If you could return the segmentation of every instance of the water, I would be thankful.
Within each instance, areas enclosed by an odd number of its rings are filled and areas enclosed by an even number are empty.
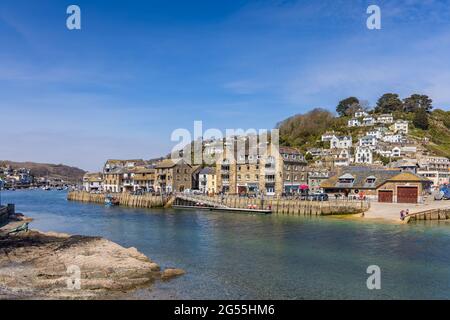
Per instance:
[[[127,296],[133,298],[228,299],[445,299],[450,299],[450,223],[397,225],[330,218],[311,218],[276,216],[257,216],[229,213],[215,213],[199,211],[151,210],[117,207],[107,208],[101,205],[67,202],[65,192],[51,191],[16,191],[2,193],[3,202],[16,203],[16,210],[36,219],[30,227],[45,231],[53,231],[77,234],[102,236],[127,247],[133,246],[164,267],[177,267],[187,271],[186,275],[166,283],[159,283],[151,288],[140,290]],[[369,265],[378,265],[382,271],[381,290],[368,290],[366,286],[367,277],[366,270]]]

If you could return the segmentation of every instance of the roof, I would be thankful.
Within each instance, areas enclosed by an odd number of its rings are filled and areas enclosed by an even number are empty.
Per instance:
[[[292,154],[299,155],[300,153],[297,149],[290,147],[285,147],[281,146],[280,148],[279,146],[279,152],[282,154]]]
[[[215,174],[216,172],[216,170],[214,168],[210,167],[207,167],[203,168],[200,172],[200,174]]]
[[[380,168],[360,167],[345,167],[340,170],[340,173],[328,179],[321,184],[321,187],[327,189],[341,188],[356,189],[371,189],[376,188],[390,179],[400,174],[402,172],[398,169],[384,169]],[[339,178],[348,179],[351,177],[355,179],[353,183],[340,183]],[[372,179],[375,178],[375,183],[367,183],[368,178]]]
[[[155,168],[157,169],[172,168],[176,166],[176,165],[185,164],[190,166],[187,162],[182,159],[175,160],[171,159],[165,159],[156,164]]]
[[[419,176],[411,172],[403,172],[388,179],[389,182],[429,182],[429,180],[425,178]]]
[[[87,173],[83,176],[83,180],[85,181],[94,182],[102,181],[103,180],[103,176],[102,173],[98,173],[98,172],[96,173]]]
[[[139,167],[132,168],[131,167],[130,172],[140,174],[147,173],[152,174],[150,173],[155,173],[155,170],[156,169],[143,166],[139,166]]]

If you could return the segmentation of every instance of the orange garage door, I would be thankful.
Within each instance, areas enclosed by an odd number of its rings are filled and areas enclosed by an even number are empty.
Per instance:
[[[417,203],[418,201],[418,187],[398,187],[397,192],[397,202],[400,203]]]
[[[379,190],[378,193],[378,202],[391,203],[393,202],[393,191],[387,190]]]

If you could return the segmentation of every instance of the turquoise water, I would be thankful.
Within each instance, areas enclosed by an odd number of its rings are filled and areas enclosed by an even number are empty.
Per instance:
[[[2,193],[2,201],[16,203],[17,210],[35,219],[31,227],[45,231],[53,231],[89,235],[100,235],[127,247],[133,246],[164,267],[178,267],[187,271],[186,276],[131,294],[132,298],[226,299],[414,299],[450,298],[450,223],[397,225],[354,221],[332,218],[310,218],[275,216],[256,216],[240,214],[187,211],[131,209],[119,207],[107,208],[101,205],[67,202],[65,192],[53,191],[16,191]],[[366,286],[366,270],[369,265],[378,265],[381,269],[381,290],[368,290]]]

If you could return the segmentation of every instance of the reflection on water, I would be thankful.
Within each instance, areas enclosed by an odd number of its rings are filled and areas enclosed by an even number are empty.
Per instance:
[[[187,270],[186,275],[173,281],[162,283],[151,289],[140,290],[131,296],[140,298],[233,299],[313,299],[450,298],[450,224],[445,223],[401,225],[374,223],[328,218],[306,218],[279,216],[255,216],[242,214],[187,211],[132,209],[119,207],[107,208],[100,205],[66,202],[64,192],[27,191],[3,192],[3,202],[15,202],[18,210],[36,219],[31,226],[39,230],[64,232],[73,234],[100,235],[127,247],[133,246],[164,267],[177,267]],[[379,265],[382,272],[382,291],[369,291],[366,286],[366,270],[369,265]]]

